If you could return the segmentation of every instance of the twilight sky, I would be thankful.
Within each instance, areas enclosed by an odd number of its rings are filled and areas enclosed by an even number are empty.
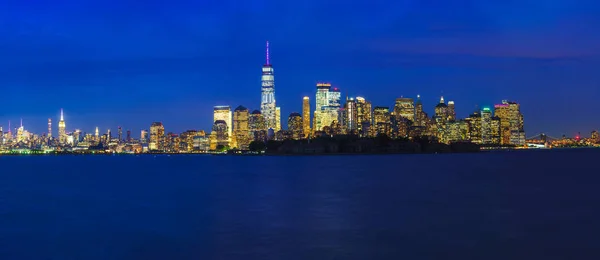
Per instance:
[[[60,108],[64,108],[68,130],[80,129],[89,133],[98,125],[102,132],[122,126],[124,130],[131,129],[135,138],[154,121],[163,121],[167,131],[180,132],[189,129],[211,129],[213,105],[243,105],[252,109],[258,108],[260,100],[260,71],[264,61],[265,40],[271,41],[271,59],[275,70],[276,98],[282,109],[282,122],[292,112],[300,112],[302,96],[309,95],[314,109],[315,82],[328,81],[341,89],[343,96],[363,96],[377,105],[392,106],[396,97],[422,95],[427,112],[431,114],[442,93],[447,100],[455,100],[459,117],[465,117],[478,106],[488,106],[507,98],[521,103],[526,122],[527,137],[543,131],[555,136],[564,134],[572,136],[579,131],[584,135],[600,127],[599,103],[600,93],[600,5],[597,0],[376,0],[362,1],[320,0],[284,1],[269,0],[205,1],[144,1],[122,0],[92,1],[71,0],[59,1],[7,1],[0,1],[0,126],[6,127],[10,119],[14,127],[22,117],[26,129],[39,133],[46,132],[46,121],[50,116],[57,123]]]

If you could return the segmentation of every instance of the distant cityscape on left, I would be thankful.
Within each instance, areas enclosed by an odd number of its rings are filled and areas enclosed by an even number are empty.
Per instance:
[[[287,129],[282,129],[280,109],[276,104],[274,73],[269,54],[269,41],[266,45],[266,61],[262,68],[262,82],[260,110],[251,110],[241,105],[232,111],[230,106],[214,106],[213,126],[210,133],[200,130],[190,130],[177,134],[165,131],[165,126],[160,122],[152,122],[148,130],[141,130],[138,140],[132,137],[132,132],[118,127],[116,135],[109,129],[101,133],[97,126],[92,134],[79,130],[69,131],[61,108],[57,134],[53,136],[53,120],[49,117],[47,133],[35,134],[26,130],[21,120],[20,125],[12,130],[10,120],[6,130],[0,125],[0,154],[121,153],[243,153],[256,154],[271,150],[271,152],[300,154],[347,153],[416,152],[426,150],[424,146],[438,145],[436,151],[444,151],[439,145],[450,147],[454,144],[467,144],[482,149],[510,149],[599,146],[600,138],[597,131],[592,131],[589,139],[579,136],[554,138],[541,133],[528,138],[525,134],[525,121],[518,102],[504,100],[492,107],[482,107],[463,119],[456,117],[454,101],[446,102],[443,96],[435,106],[431,117],[425,112],[419,95],[415,98],[397,97],[392,108],[384,106],[372,106],[370,101],[362,97],[347,97],[343,105],[340,90],[327,82],[316,83],[314,110],[311,110],[311,97],[302,97],[302,113],[293,112],[287,118]]]

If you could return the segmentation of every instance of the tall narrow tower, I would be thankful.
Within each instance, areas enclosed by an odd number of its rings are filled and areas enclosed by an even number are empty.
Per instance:
[[[66,125],[64,119],[63,109],[61,107],[61,114],[59,123],[58,128],[58,130],[59,142],[62,144],[66,143]]]
[[[51,118],[48,118],[48,130],[47,137],[50,139],[52,136],[52,125]]]
[[[265,119],[267,129],[271,128],[275,129],[277,124],[276,123],[276,105],[275,94],[274,77],[274,73],[273,68],[270,62],[269,43],[267,40],[266,47],[266,62],[262,68],[262,75],[261,82],[262,80],[261,103],[261,112]]]
[[[302,117],[303,123],[303,132],[305,137],[307,137],[311,134],[310,117],[310,98],[306,95],[303,99]]]

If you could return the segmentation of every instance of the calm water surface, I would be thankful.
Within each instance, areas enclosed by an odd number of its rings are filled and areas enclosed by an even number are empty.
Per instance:
[[[600,150],[554,150],[471,154],[295,157],[168,156],[110,156],[0,157],[0,259],[600,259]]]

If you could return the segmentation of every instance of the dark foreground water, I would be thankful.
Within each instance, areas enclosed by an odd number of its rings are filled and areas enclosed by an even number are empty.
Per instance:
[[[600,259],[600,150],[557,150],[471,154],[295,157],[168,156],[108,156],[0,157],[0,259]]]

